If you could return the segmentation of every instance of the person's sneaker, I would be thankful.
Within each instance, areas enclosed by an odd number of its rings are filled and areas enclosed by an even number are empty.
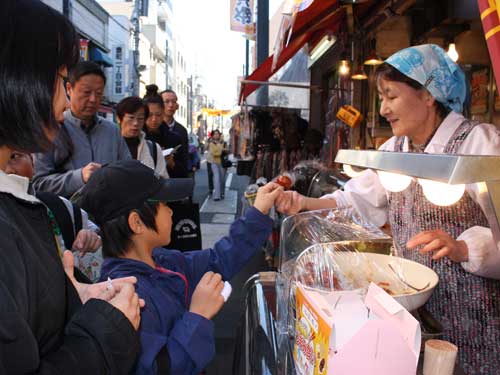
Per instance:
[[[222,199],[216,198],[215,197],[214,201],[220,201]]]

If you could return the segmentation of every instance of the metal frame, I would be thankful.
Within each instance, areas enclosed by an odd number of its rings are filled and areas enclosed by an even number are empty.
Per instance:
[[[403,174],[414,177],[427,179],[452,184],[470,184],[475,183],[479,184],[479,194],[482,198],[487,196],[490,204],[485,210],[485,214],[489,222],[496,243],[500,243],[500,156],[460,155],[409,153],[378,151],[339,150],[334,162],[361,167]]]

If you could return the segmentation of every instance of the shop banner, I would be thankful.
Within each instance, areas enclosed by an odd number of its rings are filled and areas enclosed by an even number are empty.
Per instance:
[[[492,65],[494,74],[496,79],[497,87],[500,87],[500,0],[478,0],[479,10],[480,8],[481,19]]]
[[[230,5],[230,29],[233,31],[242,32],[250,35],[254,35],[256,31],[255,29],[255,25],[253,21],[254,5],[254,0],[231,0]]]
[[[283,13],[279,31],[275,42],[272,66],[272,71],[274,72],[276,68],[279,57],[284,48],[288,45],[292,34],[294,24],[298,13],[304,10],[312,4],[313,0],[291,0],[287,3],[286,3],[283,9]],[[287,34],[288,31],[288,35],[285,42],[285,37]]]
[[[113,48],[113,56],[114,60],[113,69],[113,95],[124,95],[124,57],[125,45],[118,45]]]
[[[85,61],[89,60],[89,40],[85,39],[80,39],[80,58]]]

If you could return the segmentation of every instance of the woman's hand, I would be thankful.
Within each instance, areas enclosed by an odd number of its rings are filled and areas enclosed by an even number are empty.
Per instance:
[[[263,186],[258,189],[254,204],[253,206],[257,209],[262,213],[266,215],[268,214],[270,209],[274,206],[277,199],[283,192],[283,187],[275,183],[271,182]]]
[[[284,191],[276,200],[275,205],[276,203],[276,208],[278,212],[283,213],[287,215],[293,215],[299,212],[304,209],[304,197],[300,194],[295,191]]]
[[[210,271],[204,274],[194,291],[192,297],[189,311],[200,315],[209,320],[215,316],[224,304],[224,299],[221,293],[224,286],[221,275]]]
[[[78,233],[72,246],[72,251],[79,251],[81,255],[87,252],[94,252],[101,247],[102,243],[101,238],[98,234],[93,231],[85,229],[81,229]]]
[[[433,253],[432,259],[436,260],[446,256],[455,262],[464,262],[468,261],[468,248],[465,241],[458,241],[453,238],[446,232],[440,229],[436,230],[421,232],[410,239],[407,243],[407,247],[411,249],[421,245],[425,245],[418,251],[422,254],[429,253]]]
[[[168,168],[173,169],[175,168],[175,161],[173,155],[169,155],[165,157],[166,163]]]
[[[141,315],[140,314],[140,309],[145,306],[145,301],[139,297],[135,291],[135,287],[129,283],[124,284],[120,284],[116,288],[117,292],[113,298],[109,300],[109,303],[122,312],[129,320],[133,326],[136,331],[139,328]],[[115,279],[114,281],[120,279]]]
[[[129,277],[114,279],[111,284],[107,282],[108,281],[94,284],[89,284],[79,283],[74,276],[74,258],[71,251],[67,250],[63,254],[63,266],[66,274],[76,289],[83,304],[93,298],[101,299],[108,302],[123,313],[129,320],[136,331],[138,329],[140,321],[140,309],[145,306],[145,301],[137,296],[134,285],[138,280],[134,277]]]
[[[112,280],[112,287],[108,288],[108,282],[102,282],[94,284],[87,284],[78,282],[74,276],[74,257],[72,251],[66,250],[63,254],[63,266],[66,274],[71,281],[78,293],[82,304],[86,303],[89,299],[96,298],[108,301],[115,297],[117,290],[126,284],[130,284],[133,287],[137,280],[135,277],[126,277]]]

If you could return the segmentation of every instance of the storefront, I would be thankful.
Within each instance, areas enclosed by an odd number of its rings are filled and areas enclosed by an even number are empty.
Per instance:
[[[290,41],[280,49],[279,57],[271,56],[244,81],[240,93],[242,108],[260,104],[272,106],[270,86],[287,86],[275,76],[283,76],[279,70],[307,45],[309,82],[292,82],[289,86],[308,91],[307,103],[309,128],[321,131],[325,138],[320,160],[327,168],[340,169],[343,165],[335,163],[340,149],[376,149],[392,135],[391,127],[379,113],[380,105],[374,80],[377,65],[394,53],[412,45],[435,44],[448,51],[448,56],[456,61],[465,73],[467,84],[464,115],[476,121],[500,125],[500,101],[490,56],[494,56],[494,38],[499,28],[497,9],[491,1],[430,1],[425,0],[369,1],[315,1],[305,10],[296,15],[295,26],[282,38]],[[391,250],[392,238],[352,215],[354,210],[342,213],[335,211],[297,214],[286,219],[281,228],[277,265],[278,271],[256,275],[247,285],[246,313],[242,328],[234,369],[237,373],[294,374],[378,373],[359,370],[362,366],[357,361],[371,363],[370,353],[380,354],[378,345],[391,346],[394,342],[379,343],[378,334],[365,336],[366,342],[358,341],[350,362],[354,372],[345,367],[343,371],[333,372],[344,359],[335,344],[343,333],[323,329],[343,311],[333,311],[340,302],[334,299],[323,305],[321,293],[327,294],[339,289],[338,279],[349,266],[344,259],[355,253],[375,252],[374,258],[383,259]],[[423,340],[445,336],[448,323],[422,309],[430,295],[414,305],[415,298],[435,288],[438,279],[429,276],[402,299],[389,287],[384,289],[417,318]],[[377,157],[365,152],[352,164],[369,168],[395,171],[394,163],[398,164],[398,173],[415,166],[406,176],[434,179],[454,184],[436,165],[446,158],[420,159],[411,162],[391,160],[390,167],[378,164]],[[397,272],[389,268],[380,274],[389,280],[376,280],[379,286],[393,285],[392,278]],[[494,236],[499,222],[491,214],[487,219]],[[310,299],[298,292],[299,284],[318,290],[307,293]],[[417,362],[412,372],[391,372],[386,365],[381,373],[394,374],[415,373]],[[465,363],[462,358],[452,374],[463,374],[462,368]],[[340,240],[346,246],[340,256],[336,251]],[[426,274],[434,265],[422,266],[420,275]],[[369,231],[370,235],[360,240],[361,228]],[[409,210],[401,215],[409,221],[414,220]],[[421,346],[410,349],[418,359]],[[408,282],[411,272],[406,270],[403,274]],[[417,374],[422,371],[422,352]],[[421,177],[432,169],[433,176]],[[474,325],[472,317],[464,325]],[[477,183],[469,179],[461,184]],[[385,242],[385,248],[373,245]],[[363,260],[373,255],[362,255]],[[392,257],[402,262],[407,259]],[[363,261],[356,263],[362,269]],[[473,368],[479,373],[485,369]]]

